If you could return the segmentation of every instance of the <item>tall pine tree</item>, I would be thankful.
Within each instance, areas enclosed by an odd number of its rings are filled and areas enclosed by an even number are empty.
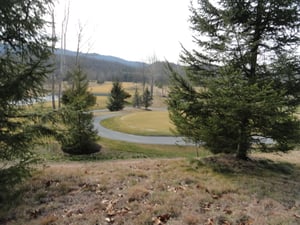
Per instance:
[[[150,92],[148,87],[146,87],[145,91],[143,93],[142,99],[142,103],[146,110],[152,105],[152,101],[153,99],[151,95],[151,92]]]
[[[139,93],[138,89],[136,86],[135,91],[132,102],[133,107],[138,108],[140,108],[141,104],[141,97]]]
[[[286,151],[292,148],[299,140],[299,122],[295,116],[295,112],[300,100],[299,95],[300,89],[299,58],[296,50],[299,43],[299,19],[300,4],[298,0],[281,1],[275,0],[221,0],[217,3],[206,0],[200,0],[197,7],[192,6],[190,21],[195,33],[194,37],[199,49],[191,51],[183,48],[182,60],[186,65],[187,78],[183,78],[171,70],[173,75],[168,103],[171,118],[177,127],[179,133],[196,142],[203,142],[213,152],[235,153],[238,158],[246,159],[251,147],[255,144],[265,151],[281,150]],[[265,138],[270,138],[275,142],[271,145],[266,145]],[[197,90],[194,86],[200,86]]]
[[[48,62],[49,57],[52,53],[49,45],[51,40],[51,35],[48,35],[45,28],[46,22],[44,19],[49,10],[52,6],[52,0],[11,0],[9,1],[1,1],[0,8],[0,16],[1,14],[0,26],[0,121],[0,204],[12,193],[11,188],[25,176],[30,174],[30,165],[34,160],[34,156],[33,149],[38,140],[39,135],[43,133],[43,128],[39,123],[39,115],[35,114],[29,114],[22,105],[33,102],[44,94],[43,83],[48,73],[51,68]]]

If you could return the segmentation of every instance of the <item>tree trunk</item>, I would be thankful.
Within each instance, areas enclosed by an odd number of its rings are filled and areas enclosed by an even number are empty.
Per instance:
[[[264,28],[262,25],[262,20],[263,6],[263,2],[260,0],[258,2],[258,3],[256,15],[256,19],[255,30],[252,42],[251,53],[251,59],[250,66],[251,64],[250,73],[250,77],[252,80],[252,81],[256,80],[257,60],[257,59],[259,52],[259,47],[262,37],[261,38]]]
[[[245,143],[239,143],[237,148],[237,152],[236,157],[239,159],[243,160],[247,160],[248,158],[247,151],[248,153],[248,147],[246,147]]]
[[[150,93],[151,98],[153,98],[154,86],[154,78],[152,74],[151,78],[151,82]]]
[[[54,12],[53,10],[51,15],[52,17],[52,50],[54,53],[55,49],[56,40],[55,27],[55,21]],[[52,93],[52,107],[55,111],[56,108],[55,99],[55,74],[56,73],[52,72],[52,85],[51,89]],[[55,56],[56,55],[52,56],[55,57]],[[55,63],[55,58],[54,61]]]
[[[52,109],[56,110],[54,109],[56,109],[55,98],[55,76],[53,72],[52,77],[52,88],[51,86],[52,94]]]
[[[237,145],[236,157],[239,159],[246,160],[248,159],[248,153],[250,146],[249,138],[248,137],[250,136],[249,132],[247,128],[248,124],[248,121],[245,117],[242,121],[241,126],[239,130],[239,141]]]

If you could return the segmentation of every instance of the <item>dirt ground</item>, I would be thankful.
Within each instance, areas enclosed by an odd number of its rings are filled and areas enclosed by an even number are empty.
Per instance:
[[[237,161],[233,158],[221,156],[190,160],[184,159],[144,159],[120,161],[90,162],[51,163],[36,172],[33,177],[22,186],[23,193],[22,200],[0,220],[0,224],[45,225],[76,224],[99,225],[120,224],[131,225],[195,225],[199,224],[208,225],[233,225],[300,224],[300,151],[282,155],[264,155],[260,154],[252,156],[253,160],[245,162]]]

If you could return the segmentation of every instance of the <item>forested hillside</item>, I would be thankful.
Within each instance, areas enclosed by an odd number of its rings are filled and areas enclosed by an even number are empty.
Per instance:
[[[79,60],[80,66],[87,75],[89,80],[97,80],[98,82],[111,81],[117,79],[123,82],[149,82],[153,77],[155,82],[158,83],[166,84],[168,80],[168,74],[166,69],[165,62],[159,62],[159,61],[148,64],[143,62],[139,62],[129,61],[116,57],[112,56],[106,56],[93,53],[89,53],[85,54],[79,54]],[[75,66],[76,62],[76,52],[68,51],[68,49],[65,53],[66,71],[68,71]],[[58,76],[60,72],[60,67],[61,51],[57,49],[55,56],[55,69],[54,73]],[[63,80],[68,80],[67,76],[63,73]],[[178,67],[177,65],[173,64],[174,67]]]

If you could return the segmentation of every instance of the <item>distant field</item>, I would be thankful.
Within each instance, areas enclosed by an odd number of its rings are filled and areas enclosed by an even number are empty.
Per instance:
[[[88,89],[88,91],[89,91],[94,94],[97,98],[96,101],[96,105],[91,109],[102,109],[106,108],[107,99],[110,92],[112,88],[112,82],[104,82],[103,84],[99,84],[95,82],[90,82]],[[136,87],[137,87],[140,95],[142,95],[143,89],[142,84],[140,83],[128,82],[122,82],[122,86],[131,96],[132,97],[126,100],[130,103],[131,103],[135,92]],[[153,103],[152,107],[164,107],[166,106],[164,97],[162,97],[162,92],[160,88],[154,87],[154,96]],[[52,106],[51,100],[46,102],[33,104],[35,109],[37,107],[35,106],[46,108],[51,108]],[[63,86],[64,90],[69,86],[65,83]],[[56,105],[57,107],[57,103],[56,101]]]
[[[107,96],[96,96],[96,105],[92,108],[95,109],[99,109],[106,108],[107,100]]]
[[[167,111],[137,111],[132,113],[117,117],[115,117],[102,121],[102,125],[110,129],[126,133],[139,135],[162,136],[170,136],[174,135],[171,130],[174,129],[174,125],[170,122],[169,117]]]
[[[104,102],[102,97],[98,101],[97,99],[98,108],[105,108],[106,106],[107,95],[110,93],[112,86],[112,82],[106,82],[102,84],[100,84],[94,83],[90,85],[88,90],[93,93],[98,97],[100,96],[106,98]],[[122,86],[131,96],[132,97],[128,99],[127,98],[128,102],[132,102],[136,87],[138,88],[138,91],[141,96],[143,92],[143,88],[141,83],[127,82],[122,82]],[[164,107],[166,106],[165,99],[162,95],[162,90],[156,87],[154,87],[154,97],[152,107]]]
[[[110,93],[110,92],[112,88],[112,82],[106,82],[102,84],[94,84],[89,86],[88,91],[92,92],[93,93]],[[133,94],[136,86],[139,88],[137,89],[141,89],[141,84],[137,84],[132,82],[122,82],[122,86],[124,89],[132,94]]]

